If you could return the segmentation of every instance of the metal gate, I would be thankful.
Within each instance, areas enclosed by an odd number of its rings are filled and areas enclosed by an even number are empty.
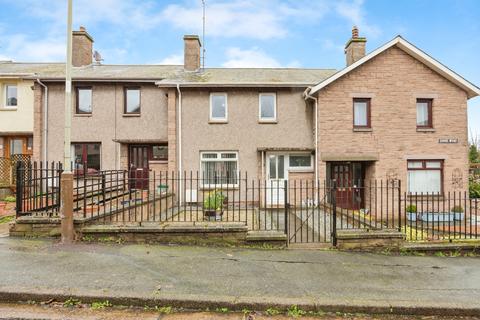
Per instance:
[[[335,201],[336,197],[336,188],[326,183],[320,184],[313,181],[291,181],[288,183],[287,200],[287,205],[285,206],[287,221],[286,233],[289,244],[327,244],[332,242],[335,228],[336,221],[335,217],[336,209]]]

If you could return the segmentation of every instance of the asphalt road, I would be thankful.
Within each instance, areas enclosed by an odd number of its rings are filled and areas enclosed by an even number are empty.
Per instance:
[[[376,254],[304,250],[263,250],[232,248],[216,248],[177,246],[122,245],[110,244],[82,244],[65,246],[49,241],[0,238],[0,296],[6,297],[10,293],[26,297],[28,293],[51,295],[55,294],[112,298],[153,299],[160,301],[189,301],[193,306],[198,299],[220,307],[222,303],[230,305],[250,303],[262,303],[266,305],[351,306],[405,308],[443,308],[452,310],[478,307],[480,299],[480,259],[467,257],[440,257],[388,256]],[[198,303],[203,308],[205,304]]]

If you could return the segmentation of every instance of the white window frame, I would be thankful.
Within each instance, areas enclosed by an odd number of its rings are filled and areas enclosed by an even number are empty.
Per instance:
[[[4,84],[3,94],[4,92],[3,102],[4,108],[9,109],[17,109],[18,107],[18,85],[14,83],[5,83],[7,84]],[[17,105],[13,106],[11,106],[7,105],[8,94],[7,91],[9,86],[15,86],[17,89]]]
[[[314,155],[313,155],[309,152],[299,152],[295,153],[292,153],[288,154],[288,170],[294,172],[309,172],[314,170]],[[290,157],[293,156],[307,156],[305,155],[309,155],[311,160],[311,162],[310,166],[292,167],[290,164]]]
[[[210,95],[209,120],[210,122],[219,123],[226,123],[228,120],[228,96],[226,92],[211,92]],[[225,98],[225,117],[221,118],[219,117],[213,117],[213,96],[224,96]]]
[[[259,93],[258,102],[258,116],[259,122],[264,123],[272,123],[277,122],[277,94],[274,92],[261,92],[263,93]],[[262,117],[261,112],[262,108],[261,101],[262,96],[271,96],[273,95],[274,97],[274,117],[272,118],[266,118]]]
[[[238,182],[240,178],[239,175],[239,155],[238,151],[200,151],[200,165],[199,167],[201,172],[200,176],[201,176],[201,183],[202,188],[234,188],[239,186]],[[227,161],[232,162],[237,162],[237,168],[236,172],[237,178],[237,183],[233,184],[230,183],[226,184],[220,184],[204,183],[204,179],[203,175],[202,164],[204,161],[211,162],[223,162]],[[221,155],[227,153],[236,155],[237,156],[234,158],[221,159]],[[217,159],[208,158],[203,160],[203,154],[217,154]]]

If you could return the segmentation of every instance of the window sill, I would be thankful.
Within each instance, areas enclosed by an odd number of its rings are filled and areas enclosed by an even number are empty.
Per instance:
[[[17,111],[18,107],[12,107],[4,106],[6,107],[2,107],[1,106],[0,111]]]
[[[92,117],[92,116],[91,112],[90,114],[74,114],[74,117]]]
[[[227,124],[228,122],[228,120],[209,120],[209,122],[207,123],[212,124]]]
[[[199,189],[203,191],[210,191],[217,190],[226,191],[227,189],[230,190],[239,190],[239,186],[237,185],[213,185],[211,186],[200,186],[200,188]]]
[[[152,164],[168,164],[168,160],[149,160],[149,163]]]
[[[257,123],[262,124],[276,124],[279,122],[275,119],[276,120],[263,120],[261,119],[257,121],[259,122]]]
[[[419,132],[435,132],[435,129],[433,128],[416,128],[416,131]]]
[[[314,172],[313,168],[291,168],[291,166],[288,170],[289,172],[294,173],[314,173]]]
[[[427,196],[426,194],[421,195],[421,194],[416,195],[414,194],[407,194],[407,199],[411,200],[415,200],[422,201],[434,199],[437,200],[442,200],[444,199],[444,195],[442,194],[431,194]],[[414,204],[412,201],[411,204]]]
[[[373,131],[372,128],[353,128],[353,132],[371,132]]]
[[[121,116],[126,117],[139,117],[142,115],[138,113],[139,114],[124,114]]]

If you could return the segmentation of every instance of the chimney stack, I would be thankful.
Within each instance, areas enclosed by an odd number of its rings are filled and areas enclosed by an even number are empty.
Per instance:
[[[185,35],[183,39],[184,39],[184,70],[189,71],[196,71],[200,69],[200,51],[201,45],[200,40],[198,35]]]
[[[80,26],[79,30],[71,32],[73,36],[72,39],[72,63],[74,67],[86,66],[92,64],[92,55],[93,43],[94,41],[92,37],[91,37],[83,26]]]
[[[365,56],[367,39],[364,37],[359,37],[359,32],[357,27],[353,25],[352,32],[352,36],[350,40],[346,43],[345,49],[346,61],[347,67],[359,60]]]

